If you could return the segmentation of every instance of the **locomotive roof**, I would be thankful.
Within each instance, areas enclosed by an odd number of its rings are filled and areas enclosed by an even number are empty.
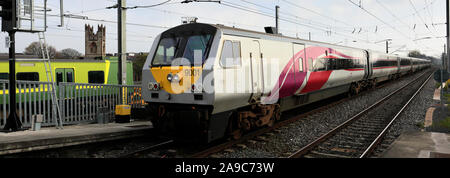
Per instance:
[[[360,50],[366,50],[371,51],[377,53],[381,55],[385,55],[389,56],[398,57],[409,58],[421,60],[426,60],[424,59],[416,58],[391,54],[386,54],[383,52],[376,51],[374,50],[357,48],[353,47],[345,46],[334,44],[323,42],[311,40],[297,38],[286,36],[281,35],[283,34],[275,34],[267,33],[239,28],[227,26],[219,24],[194,23],[190,23],[188,24],[184,24],[173,28],[177,29],[181,29],[185,28],[192,29],[198,27],[206,27],[208,28],[213,27],[222,30],[222,31],[231,32],[235,35],[241,34],[245,34],[245,36],[256,38],[267,38],[275,40],[293,40],[304,43],[307,42],[319,45],[331,46],[351,49]]]

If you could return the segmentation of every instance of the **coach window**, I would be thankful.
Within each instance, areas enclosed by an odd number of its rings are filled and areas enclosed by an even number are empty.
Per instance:
[[[234,42],[227,40],[224,43],[222,50],[220,61],[220,65],[225,68],[232,67],[240,66],[241,64],[241,45],[239,41],[234,41]]]
[[[73,73],[72,72],[68,72],[67,71],[66,76],[67,81],[65,82],[73,82]]]
[[[88,74],[88,82],[91,83],[103,84],[104,82],[104,72],[102,71],[89,71]]]
[[[63,73],[61,72],[57,72],[56,75],[56,79],[58,85],[60,82],[63,82]]]
[[[16,74],[17,80],[32,81],[39,81],[39,74],[36,72],[20,72]]]
[[[302,72],[303,70],[303,58],[299,58],[299,71]]]
[[[0,73],[0,80],[8,80],[9,78],[9,73]],[[1,82],[0,84],[0,90],[3,90],[4,88],[7,89],[8,87],[7,83],[6,85],[3,85]]]
[[[9,74],[7,73],[0,73],[0,80],[8,80],[9,78]]]

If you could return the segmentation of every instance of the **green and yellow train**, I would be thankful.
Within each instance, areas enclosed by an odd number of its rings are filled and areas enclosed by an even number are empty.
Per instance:
[[[100,84],[118,84],[117,78],[118,70],[118,61],[116,57],[112,57],[101,60],[72,60],[60,59],[52,60],[51,64],[52,66],[52,71],[55,82],[93,83]],[[46,71],[43,62],[30,59],[27,62],[26,59],[19,59],[21,60],[16,62],[16,80],[36,81],[47,82],[52,80],[47,79]],[[0,59],[0,80],[8,80],[9,72],[9,61],[4,59]],[[133,68],[131,62],[127,60],[127,85],[133,85]]]
[[[118,62],[117,57],[107,57],[102,60],[79,60],[57,59],[51,61],[53,78],[57,85],[61,82],[66,82],[94,84],[118,84]],[[26,81],[49,82],[52,80],[47,78],[44,62],[33,59],[19,59],[16,63],[16,80]],[[9,61],[6,59],[0,59],[0,80],[9,80]],[[127,61],[127,85],[133,85],[133,69],[131,61]],[[7,97],[8,93],[7,87],[0,82],[0,104],[3,100],[3,97]],[[25,92],[16,91],[16,93],[29,93],[28,89],[25,89]],[[44,88],[39,91],[44,91],[47,89]]]

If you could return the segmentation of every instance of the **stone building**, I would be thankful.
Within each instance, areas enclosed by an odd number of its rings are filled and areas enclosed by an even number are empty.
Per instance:
[[[94,59],[94,58],[98,59],[102,59],[106,54],[106,44],[105,39],[106,41],[106,31],[105,26],[101,25],[98,25],[98,28],[96,33],[94,33],[94,31],[93,26],[87,25],[85,25],[85,58],[90,59]]]

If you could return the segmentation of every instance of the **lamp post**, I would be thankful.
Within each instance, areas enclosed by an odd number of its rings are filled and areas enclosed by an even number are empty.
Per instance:
[[[374,43],[378,43],[383,42],[385,41],[386,43],[386,54],[390,53],[389,52],[388,48],[389,50],[389,41],[392,41],[392,39],[384,39],[386,40],[382,40]]]

